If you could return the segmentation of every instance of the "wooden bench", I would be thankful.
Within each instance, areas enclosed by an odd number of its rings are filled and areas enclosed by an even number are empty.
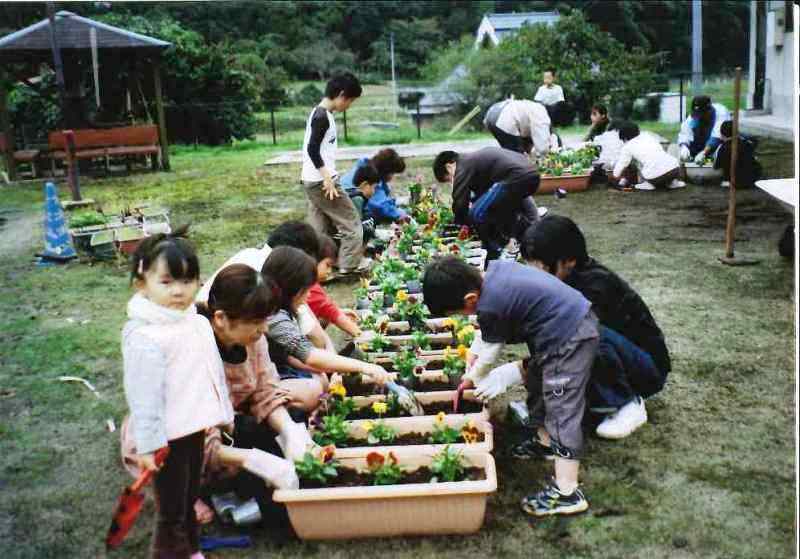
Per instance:
[[[37,177],[36,161],[41,153],[39,149],[27,149],[25,150],[13,150],[11,156],[15,162],[30,164],[33,176]],[[11,144],[4,133],[0,133],[0,153],[7,157],[8,153],[12,148]]]
[[[158,160],[161,154],[157,125],[142,125],[101,129],[74,129],[75,149],[74,157],[79,160],[105,158],[107,167],[109,158],[121,156],[151,156],[153,169],[158,168]],[[55,160],[67,160],[66,136],[63,131],[54,131],[49,133],[48,140],[52,164],[55,172]]]

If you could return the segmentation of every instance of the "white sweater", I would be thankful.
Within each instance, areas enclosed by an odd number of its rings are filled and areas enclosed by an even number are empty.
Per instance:
[[[642,132],[638,136],[627,142],[622,146],[613,172],[614,176],[620,177],[625,168],[635,161],[638,165],[642,176],[646,181],[657,178],[680,166],[678,160],[665,152],[656,138],[649,134]]]
[[[525,100],[509,100],[502,109],[495,125],[501,130],[509,134],[519,137],[530,137],[536,151],[540,155],[548,153],[550,149],[550,129],[551,121],[546,109],[542,103]]]
[[[565,101],[562,86],[553,83],[550,87],[543,85],[539,87],[533,100],[546,105],[552,105],[558,102]]]
[[[197,314],[193,305],[184,311],[177,311],[156,304],[137,293],[128,303],[128,321],[122,331],[122,349],[124,361],[124,388],[130,411],[131,427],[137,453],[149,453],[166,446],[167,442],[213,427],[233,423],[233,410],[226,383],[224,369],[210,324],[206,318]]]

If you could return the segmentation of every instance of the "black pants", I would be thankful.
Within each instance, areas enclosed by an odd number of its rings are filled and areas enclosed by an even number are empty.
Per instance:
[[[488,124],[487,126],[490,131],[498,142],[501,148],[507,149],[513,151],[524,154],[529,154],[531,151],[533,146],[532,141],[528,138],[521,137],[510,134],[500,129],[494,124]]]
[[[155,497],[157,509],[156,524],[151,545],[151,557],[155,559],[189,559],[191,555],[199,550],[198,528],[195,515],[194,504],[198,497],[203,460],[205,432],[201,431],[169,442],[170,451],[163,465],[154,478]]]

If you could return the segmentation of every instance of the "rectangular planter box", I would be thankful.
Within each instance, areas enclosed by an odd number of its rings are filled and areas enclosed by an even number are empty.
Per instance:
[[[432,392],[416,392],[415,395],[420,404],[424,405],[437,402],[451,402],[455,391],[436,391]],[[386,401],[386,395],[379,394],[368,396],[356,396],[352,398],[356,406],[356,409],[360,409],[370,406],[375,402],[381,402]],[[455,414],[449,413],[446,415],[465,420],[473,419],[477,421],[482,420],[489,420],[489,412],[488,408],[484,406],[480,412],[466,414],[462,413]],[[474,390],[464,390],[463,397],[464,401],[478,402],[477,398],[474,393]]]
[[[470,465],[485,468],[486,480],[444,483],[410,484],[406,485],[286,490],[275,490],[274,500],[285,504],[294,530],[302,540],[317,540],[424,535],[469,534],[479,531],[484,521],[487,497],[498,488],[494,461],[490,454],[465,453],[464,458]],[[429,465],[432,456],[399,456],[401,465],[409,467]],[[341,459],[343,466],[366,468],[365,457]]]
[[[402,334],[411,331],[410,324],[406,321],[394,321],[387,324],[387,335],[393,335]],[[439,332],[448,330],[442,325],[446,318],[432,318],[425,321],[429,329]],[[476,315],[471,315],[469,318],[469,323],[477,329],[479,328]]]
[[[441,347],[446,346],[453,345],[455,340],[451,332],[443,332],[434,334],[432,333],[427,335],[432,347],[439,346]],[[394,347],[401,348],[411,345],[412,340],[412,335],[399,334],[401,335],[393,335],[385,336],[387,340],[391,342]],[[368,344],[371,337],[372,332],[370,331],[368,335],[363,335],[355,341],[360,344]]]
[[[547,176],[541,176],[539,187],[536,194],[546,194],[555,192],[559,187],[569,192],[575,192],[584,191],[589,188],[591,175],[589,172],[585,174],[577,175]]]
[[[344,458],[364,456],[370,452],[378,452],[384,455],[391,450],[398,456],[408,456],[413,455],[432,456],[442,451],[446,445],[442,444],[422,444],[420,445],[402,445],[372,446],[337,448],[336,453],[336,458]],[[431,433],[436,422],[436,416],[423,416],[419,417],[391,418],[383,420],[385,424],[395,429],[399,435],[416,432],[426,435]],[[474,420],[477,428],[484,434],[484,441],[470,444],[462,443],[448,445],[459,452],[483,452],[490,453],[493,449],[493,430],[490,420]],[[364,429],[365,420],[349,421],[351,437],[366,439],[368,434]],[[448,426],[459,430],[466,421],[471,421],[458,415],[450,415],[445,417],[444,423]]]

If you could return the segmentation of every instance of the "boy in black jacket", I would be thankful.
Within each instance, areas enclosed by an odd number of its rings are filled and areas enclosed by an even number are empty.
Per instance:
[[[661,391],[671,368],[670,358],[663,334],[646,304],[631,286],[612,271],[588,256],[585,239],[579,228],[571,219],[561,216],[547,216],[526,231],[521,248],[524,260],[551,273],[584,295],[592,304],[592,308],[600,322],[600,343],[594,364],[587,399],[591,408],[613,408],[618,411],[608,416],[596,429],[599,436],[613,439],[626,437],[648,420],[643,399]]]
[[[752,187],[761,174],[761,166],[755,156],[757,145],[757,139],[743,134],[739,134],[736,175],[736,187]],[[722,137],[722,142],[717,150],[714,163],[714,169],[722,169],[723,175],[722,187],[730,187],[730,179],[733,127],[732,121],[724,121],[719,129]]]

